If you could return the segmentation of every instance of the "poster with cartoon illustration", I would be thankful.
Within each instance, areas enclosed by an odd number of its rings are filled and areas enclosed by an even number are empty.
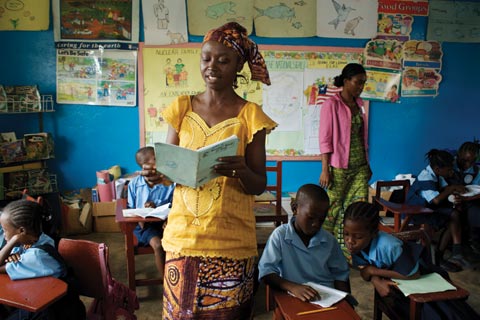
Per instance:
[[[402,80],[401,97],[426,96],[434,96],[438,95],[439,85],[443,77],[434,69],[425,68],[419,67],[406,67],[403,71]]]
[[[252,11],[254,0],[232,0],[228,1],[216,0],[189,0],[187,3],[188,25],[188,31],[191,35],[202,36],[208,31],[214,28],[216,28],[228,22],[237,22],[247,29],[248,34],[251,34],[253,27],[253,18]]]
[[[403,47],[401,42],[396,40],[382,39],[373,39],[367,43],[365,49],[364,54],[365,58],[364,65],[366,67],[381,68],[397,70],[401,69],[402,65]]]
[[[354,62],[362,63],[363,51],[359,48],[321,47],[304,47],[300,50],[292,51],[291,47],[260,45],[260,49],[269,70],[272,86],[267,86],[257,81],[250,80],[250,74],[246,63],[238,78],[237,94],[245,99],[261,105],[264,111],[280,125],[267,137],[267,154],[271,156],[316,158],[319,154],[318,133],[321,104],[332,95],[338,93],[340,89],[333,86],[333,78],[341,73],[342,68],[348,63]],[[166,139],[167,126],[161,117],[161,111],[169,105],[177,95],[193,95],[204,90],[205,86],[199,71],[200,43],[189,43],[189,44],[169,46],[148,46],[140,45],[139,67],[139,90],[144,94],[139,96],[141,131],[141,140],[147,145]],[[186,71],[186,80],[179,74]]]
[[[83,50],[57,49],[57,103],[114,106],[127,106],[132,107],[136,105],[136,96],[137,92],[136,83],[136,73],[137,51],[113,50]]]
[[[370,38],[374,38],[377,32],[377,21],[378,17],[377,13],[378,5],[378,0],[317,0],[317,36],[321,37],[336,38],[356,38],[361,39]]]
[[[442,59],[443,53],[441,45],[438,41],[427,41],[409,40],[403,44],[403,67],[415,67],[432,68],[440,70],[442,65]]]
[[[480,42],[480,2],[476,1],[453,1],[432,1],[430,5],[430,9],[427,32],[427,40],[434,40],[452,42]]]
[[[49,0],[0,0],[0,30],[20,30],[27,31],[48,30],[49,24],[49,8],[50,10]]]
[[[161,45],[178,44],[188,42],[186,11],[185,1],[167,0],[143,0],[142,4],[145,45]]]
[[[52,0],[52,5],[54,20],[54,37],[57,48],[86,49],[98,49],[101,44],[104,49],[131,49],[136,47],[139,40],[139,0],[127,0],[123,1],[109,0],[100,1],[82,0]]]
[[[253,8],[254,16],[255,31],[257,36],[268,37],[311,37],[316,35],[316,10],[317,0],[286,0],[282,1],[268,0],[256,0]]]
[[[364,89],[361,96],[364,99],[388,102],[394,103],[399,102],[400,94],[400,89],[401,73],[398,71],[389,70],[385,69],[367,69],[367,80],[365,84]]]
[[[389,14],[379,13],[378,17],[377,34],[376,38],[397,40],[401,42],[404,42],[410,39],[410,34],[412,30],[412,26],[414,19],[411,15],[393,14]]]

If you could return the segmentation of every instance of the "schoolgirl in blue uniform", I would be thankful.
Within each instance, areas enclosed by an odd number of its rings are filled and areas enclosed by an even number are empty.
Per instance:
[[[480,188],[480,179],[479,168],[476,163],[476,161],[479,155],[479,144],[474,142],[464,142],[460,147],[457,152],[454,163],[454,174],[448,181],[449,184],[456,184],[473,187],[477,190],[476,188]],[[460,196],[461,208],[467,214],[468,222],[463,224],[464,226],[468,225],[470,234],[470,245],[475,253],[480,254],[480,199],[464,201]]]
[[[448,151],[433,149],[426,154],[429,164],[425,169],[421,171],[417,178],[410,188],[406,202],[409,204],[415,204],[428,207],[436,211],[432,214],[428,215],[416,215],[412,217],[413,224],[427,224],[435,229],[439,229],[448,226],[452,239],[452,255],[447,261],[449,265],[454,264],[458,269],[449,269],[449,271],[456,271],[471,268],[470,263],[464,258],[462,250],[462,234],[461,219],[462,211],[448,200],[449,196],[456,194],[464,193],[466,190],[465,186],[460,184],[448,184],[446,179],[452,178],[454,158]],[[445,248],[440,248],[441,253]],[[449,267],[446,263],[444,267]]]
[[[383,297],[384,301],[398,307],[399,317],[408,319],[409,301],[399,290],[394,290],[392,278],[410,280],[416,279],[422,274],[430,273],[436,271],[448,278],[448,274],[442,270],[433,266],[422,245],[411,242],[404,242],[392,235],[378,230],[379,216],[378,211],[374,205],[366,202],[357,202],[350,205],[345,212],[344,221],[344,234],[345,244],[352,256],[352,266],[359,268],[363,279],[372,283],[379,294]],[[423,304],[422,319],[456,319],[461,320],[478,319],[479,315],[463,300],[456,301],[443,301]]]
[[[7,273],[10,278],[14,280],[51,276],[59,278],[67,277],[66,265],[57,257],[49,253],[50,249],[43,249],[47,247],[55,249],[54,240],[42,232],[42,221],[46,216],[43,207],[35,202],[24,200],[17,200],[6,205],[0,216],[0,223],[3,230],[6,243],[0,251],[0,273]],[[20,309],[15,310],[7,319],[85,319],[85,307],[78,298],[78,294],[72,296],[70,289],[66,296],[43,311],[34,314]]]

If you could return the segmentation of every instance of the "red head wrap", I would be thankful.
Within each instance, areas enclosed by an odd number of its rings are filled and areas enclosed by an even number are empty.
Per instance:
[[[218,28],[208,31],[204,38],[203,42],[211,41],[215,41],[235,50],[242,60],[242,64],[247,61],[251,72],[251,79],[260,81],[267,85],[271,85],[268,71],[264,60],[258,49],[257,44],[248,38],[246,28],[235,22],[230,22]]]

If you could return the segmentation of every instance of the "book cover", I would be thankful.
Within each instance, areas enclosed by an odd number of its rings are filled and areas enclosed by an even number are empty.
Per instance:
[[[39,133],[24,134],[24,140],[27,160],[32,160],[49,159],[54,157],[54,143],[52,138],[50,134],[45,132]]]
[[[27,171],[28,175],[28,189],[31,194],[39,194],[46,193],[54,191],[53,190],[50,180],[50,176],[48,172],[44,169],[37,170],[31,170]]]
[[[193,150],[165,143],[155,143],[156,164],[157,170],[163,174],[169,179],[174,182],[194,188],[196,188],[219,176],[212,168],[217,162],[217,158],[236,155],[239,140],[237,136],[233,135],[225,139],[201,148],[197,150]]]
[[[4,164],[5,163],[9,163],[25,161],[26,159],[26,154],[23,140],[15,140],[17,141],[7,142],[0,144],[0,152],[2,156]]]

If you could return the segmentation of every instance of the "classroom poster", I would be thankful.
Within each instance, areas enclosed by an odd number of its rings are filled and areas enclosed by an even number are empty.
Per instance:
[[[397,14],[393,14],[379,13],[378,17],[377,34],[376,38],[397,40],[401,42],[404,42],[410,39],[410,34],[412,30],[414,19],[411,15]]]
[[[436,0],[430,2],[430,12],[428,21],[427,36],[427,40],[434,40],[452,42],[480,42],[480,3],[478,2]]]
[[[305,0],[301,1],[293,0],[287,0],[279,2],[278,0],[255,0],[254,8],[254,13],[255,35],[263,37],[311,37],[316,35],[316,16],[317,0]]]
[[[318,135],[320,108],[327,95],[335,94],[339,89],[333,86],[333,78],[341,73],[342,68],[349,62],[362,62],[362,48],[321,47],[293,47],[260,45],[260,49],[265,59],[270,75],[272,86],[267,86],[257,81],[251,81],[247,63],[241,73],[236,91],[239,95],[262,106],[265,112],[280,125],[267,136],[267,154],[271,156],[286,156],[314,158],[319,155]],[[170,46],[140,46],[139,86],[143,94],[139,98],[141,108],[139,108],[142,131],[142,142],[149,146],[156,142],[165,142],[167,126],[161,115],[162,110],[168,106],[174,98],[180,95],[193,95],[206,89],[199,70],[200,58],[200,43]]]
[[[400,70],[402,66],[403,46],[401,42],[396,40],[382,39],[373,39],[366,44],[365,51],[365,58],[364,65],[365,67],[382,68],[396,70]]]
[[[137,51],[117,50],[85,50],[57,49],[57,103],[114,106],[128,106],[132,107],[136,105],[136,73]]]
[[[237,22],[247,29],[248,34],[251,34],[253,27],[253,15],[252,13],[254,0],[232,0],[228,1],[218,0],[187,0],[188,24],[188,30],[191,35],[201,36],[205,35],[207,31],[220,26],[228,22]]]
[[[145,44],[150,45],[161,45],[176,44],[188,42],[186,10],[185,1],[169,0],[143,0],[142,2],[143,20]]]
[[[364,99],[373,100],[387,102],[393,102],[391,103],[399,102],[400,94],[401,72],[392,70],[384,69],[367,69],[367,81],[365,84],[364,89],[360,97]]]
[[[403,97],[430,96],[434,96],[438,95],[439,84],[442,80],[442,76],[434,69],[419,67],[407,67],[403,69],[401,95]]]
[[[375,37],[377,29],[377,20],[378,0],[332,0],[325,4],[328,1],[318,0],[317,5],[317,36],[321,37],[336,38],[355,38],[362,39]]]
[[[27,31],[48,30],[49,24],[49,8],[50,10],[49,0],[0,0],[0,30],[20,30]]]
[[[139,39],[139,0],[126,0],[122,1],[110,0],[99,1],[83,0],[52,0],[54,23],[54,38],[57,48],[82,49],[98,49],[101,47],[105,49],[136,49]]]

